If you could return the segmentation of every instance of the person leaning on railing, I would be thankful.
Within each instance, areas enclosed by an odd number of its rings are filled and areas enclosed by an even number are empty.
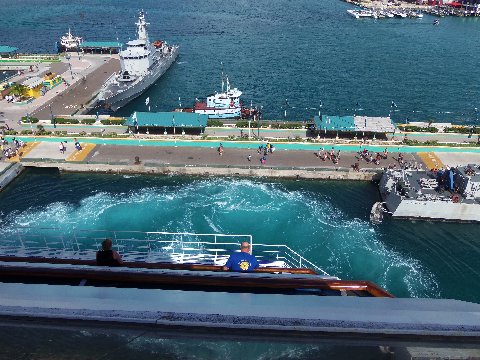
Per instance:
[[[255,256],[250,253],[250,244],[247,242],[242,242],[240,249],[242,251],[232,253],[227,261],[227,262],[223,268],[224,271],[248,272],[252,272],[255,269],[259,267],[259,263]]]
[[[114,267],[124,265],[120,255],[116,251],[112,250],[112,240],[108,238],[102,242],[102,249],[96,252],[96,262],[98,266],[107,266]]]

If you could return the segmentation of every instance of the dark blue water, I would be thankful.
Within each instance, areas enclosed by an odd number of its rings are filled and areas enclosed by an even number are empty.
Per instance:
[[[135,2],[123,0],[50,1],[24,0],[11,1],[0,0],[0,43],[14,45],[27,52],[53,52],[55,42],[68,28],[89,40],[113,40],[117,38],[124,42],[135,36],[134,20],[138,9],[146,9],[149,22],[151,39],[161,38],[181,46],[181,55],[176,63],[161,80],[144,95],[119,111],[119,115],[129,115],[135,110],[146,110],[145,98],[150,97],[152,110],[170,110],[178,106],[179,96],[183,107],[191,105],[196,97],[200,98],[220,88],[221,61],[232,83],[244,92],[244,100],[263,106],[265,118],[281,119],[287,106],[287,119],[305,119],[315,115],[321,99],[324,111],[330,114],[348,114],[389,115],[392,99],[397,105],[392,114],[395,121],[416,120],[431,120],[461,122],[475,122],[474,108],[479,107],[480,73],[478,62],[480,55],[480,19],[443,18],[439,27],[431,25],[434,18],[427,16],[422,19],[354,20],[345,11],[352,6],[337,0],[244,0],[224,1],[218,0],[192,1],[141,0]]]
[[[0,83],[5,80],[9,78],[15,74],[15,72],[13,71],[0,71]]]
[[[451,298],[480,302],[480,225],[401,221],[388,219],[378,227],[369,223],[370,208],[379,197],[377,187],[367,182],[299,181],[265,181],[256,179],[213,179],[173,177],[84,174],[62,174],[49,170],[30,170],[0,194],[0,231],[22,226],[43,227],[59,227],[64,234],[74,229],[126,230],[241,234],[253,234],[254,243],[285,244],[330,273],[344,279],[363,279],[373,281],[399,297],[416,297]]]

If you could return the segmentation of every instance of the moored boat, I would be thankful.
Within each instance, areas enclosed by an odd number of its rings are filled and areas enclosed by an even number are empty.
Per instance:
[[[394,218],[434,220],[452,222],[480,222],[480,168],[474,164],[464,167],[452,168],[445,170],[422,171],[418,170],[399,170],[389,169],[384,172],[380,181],[379,188],[381,196],[388,211]]]
[[[80,50],[80,46],[83,42],[83,38],[81,37],[71,35],[71,31],[69,27],[68,33],[61,37],[60,42],[57,42],[57,46],[58,52],[76,52]]]
[[[215,93],[210,95],[203,101],[196,101],[193,108],[193,112],[200,114],[207,114],[210,119],[229,119],[254,118],[259,113],[257,109],[252,106],[249,108],[244,107],[240,100],[242,92],[236,88],[231,88],[228,76],[225,77],[226,81],[226,91],[224,91],[225,81],[222,73],[222,89],[220,93]]]
[[[143,11],[140,13],[138,22],[136,22],[138,38],[127,43],[127,49],[120,53],[121,71],[111,76],[104,84],[98,96],[98,100],[108,105],[112,110],[116,110],[140,95],[156,82],[169,68],[175,60],[178,55],[178,46],[169,45],[165,42],[157,40],[152,43],[150,43],[147,31],[148,24],[145,20],[145,15]]]

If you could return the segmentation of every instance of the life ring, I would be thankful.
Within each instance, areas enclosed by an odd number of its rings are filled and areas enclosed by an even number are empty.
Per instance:
[[[459,203],[460,201],[460,196],[457,194],[453,194],[451,198],[454,203]]]

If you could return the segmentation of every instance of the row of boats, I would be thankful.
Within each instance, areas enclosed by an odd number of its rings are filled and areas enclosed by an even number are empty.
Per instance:
[[[387,18],[423,18],[423,14],[417,11],[402,9],[391,10],[379,9],[350,9],[346,12],[357,19],[364,18],[372,18],[376,19]]]
[[[137,23],[137,39],[129,41],[125,50],[119,51],[121,70],[110,77],[102,87],[97,97],[98,102],[103,107],[110,108],[114,112],[142,94],[151,86],[167,71],[177,58],[179,49],[178,45],[170,45],[163,41],[158,40],[150,42],[147,30],[147,23],[145,19],[145,13],[141,10]],[[231,87],[228,77],[224,76],[222,71],[222,89],[220,93],[211,94],[203,101],[197,100],[192,108],[178,110],[203,114],[213,119],[242,118],[253,118],[260,114],[259,109],[244,106],[240,100],[242,92],[236,88]],[[79,52],[83,38],[73,36],[70,31],[59,41],[59,51],[70,52]]]

